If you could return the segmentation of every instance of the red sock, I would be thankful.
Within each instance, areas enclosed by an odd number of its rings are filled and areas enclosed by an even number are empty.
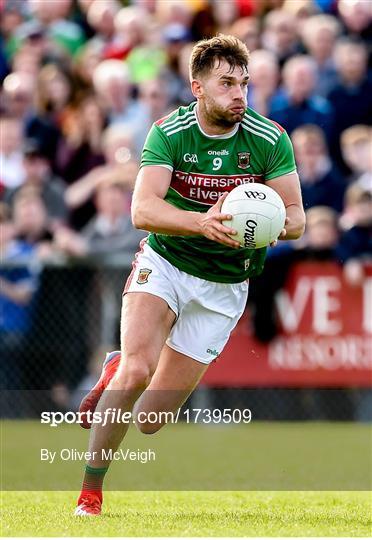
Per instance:
[[[82,490],[80,495],[79,500],[87,494],[93,494],[99,497],[102,503],[102,487],[105,475],[109,467],[97,468],[86,465],[85,473],[83,481]]]

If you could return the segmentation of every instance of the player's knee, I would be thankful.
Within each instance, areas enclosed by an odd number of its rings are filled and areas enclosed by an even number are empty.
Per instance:
[[[151,435],[156,433],[157,432],[162,428],[164,424],[154,423],[147,421],[146,420],[141,422],[139,418],[138,416],[135,421],[137,429],[142,433],[147,435]]]
[[[148,385],[151,380],[153,374],[153,370],[145,362],[133,361],[128,361],[127,358],[122,368],[118,372],[115,377],[117,386],[124,390],[134,390],[145,389]]]

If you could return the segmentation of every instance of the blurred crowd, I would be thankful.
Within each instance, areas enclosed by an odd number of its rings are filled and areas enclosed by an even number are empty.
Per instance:
[[[0,219],[2,231],[0,249],[2,262],[34,261],[23,270],[0,269],[2,312],[1,333],[8,336],[24,332],[27,325],[27,311],[37,287],[38,263],[82,258],[110,264],[130,259],[145,233],[133,229],[130,218],[130,203],[142,147],[151,123],[180,105],[189,104],[193,99],[189,86],[188,65],[190,52],[195,41],[221,32],[235,35],[245,42],[251,53],[248,105],[281,124],[289,133],[293,142],[308,220],[307,232],[303,240],[289,247],[283,242],[275,257],[289,249],[308,257],[327,257],[344,263],[345,275],[350,284],[357,286],[363,281],[363,260],[371,255],[372,189],[372,80],[371,76],[372,8],[366,0],[0,0],[0,78],[2,83],[0,98]]]

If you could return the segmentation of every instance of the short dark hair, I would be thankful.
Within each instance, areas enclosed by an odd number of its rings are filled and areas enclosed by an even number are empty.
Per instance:
[[[214,67],[216,60],[220,61],[224,60],[234,69],[237,65],[243,69],[247,68],[249,60],[249,51],[244,43],[234,36],[221,34],[212,38],[202,40],[196,43],[192,51],[190,59],[190,74],[193,79],[208,72]]]
[[[25,139],[23,146],[23,153],[24,157],[39,157],[46,160],[49,160],[49,158],[45,143],[39,139],[30,137]]]

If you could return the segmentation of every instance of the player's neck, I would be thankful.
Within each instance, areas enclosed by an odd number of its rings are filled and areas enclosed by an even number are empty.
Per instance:
[[[217,125],[212,123],[208,120],[197,103],[195,111],[199,126],[201,128],[202,132],[209,136],[229,135],[236,131],[237,127],[237,123],[232,127],[226,127]]]

